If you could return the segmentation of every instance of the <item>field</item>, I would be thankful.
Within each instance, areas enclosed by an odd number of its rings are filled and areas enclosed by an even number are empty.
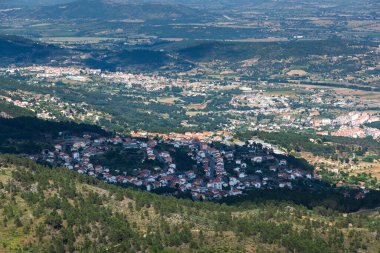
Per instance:
[[[178,98],[176,97],[163,97],[161,98],[157,98],[157,101],[160,103],[169,104],[173,104],[177,102],[178,102],[182,101]]]
[[[364,167],[364,169],[360,169],[356,171],[354,171],[354,174],[361,173],[371,173],[373,177],[377,178],[378,181],[380,181],[380,162],[376,162],[372,163],[362,163],[362,167]]]
[[[308,74],[306,71],[302,70],[298,70],[294,69],[296,70],[291,70],[285,74],[289,75],[287,76],[304,76]]]
[[[360,160],[358,164],[348,163],[350,164],[344,163],[342,163],[338,161],[335,161],[318,156],[316,156],[308,152],[302,152],[301,157],[305,159],[311,164],[322,164],[324,165],[332,171],[333,171],[337,172],[335,168],[339,168],[339,172],[340,171],[350,172],[351,175],[357,175],[361,173],[371,173],[373,177],[377,178],[377,180],[380,180],[380,163],[379,161],[375,161],[372,163],[365,162],[361,161]]]

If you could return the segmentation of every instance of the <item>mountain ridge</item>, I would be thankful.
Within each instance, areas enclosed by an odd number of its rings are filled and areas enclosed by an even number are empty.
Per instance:
[[[46,19],[99,19],[103,20],[124,19],[141,19],[145,20],[164,19],[190,18],[195,15],[199,15],[199,10],[194,9],[181,5],[154,3],[120,3],[104,0],[80,0],[72,2],[48,6],[30,7],[19,9],[9,12],[9,15],[14,17],[21,18]]]

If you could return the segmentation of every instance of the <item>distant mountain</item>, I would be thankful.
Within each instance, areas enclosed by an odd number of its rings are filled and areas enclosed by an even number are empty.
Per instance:
[[[61,56],[65,55],[67,52],[64,50],[55,46],[40,43],[20,37],[16,36],[0,35],[0,66],[5,66],[9,64],[22,64],[20,65],[35,63],[44,63],[48,62],[52,59]]]
[[[20,7],[25,6],[29,6],[48,5],[52,5],[65,3],[72,2],[72,0],[2,0],[0,3],[0,8],[4,7],[9,8]]]
[[[253,58],[259,58],[262,60],[270,61],[274,59],[303,58],[313,55],[344,55],[356,52],[363,52],[366,50],[356,46],[350,42],[339,39],[332,39],[328,40],[300,41],[274,42],[232,42],[210,41],[187,41],[175,43],[162,44],[146,49],[136,49],[113,51],[98,51],[91,53],[92,57],[85,60],[85,65],[92,68],[97,68],[109,70],[123,69],[125,68],[137,70],[150,70],[167,69],[172,67],[178,70],[187,70],[192,68],[199,63],[212,61],[216,60],[227,61],[231,63],[236,63]]]
[[[357,6],[370,5],[375,4],[375,1],[367,0],[362,1],[350,0],[316,0],[312,1],[300,0],[140,0],[139,3],[150,3],[173,4],[179,4],[188,6],[192,6],[198,8],[205,8],[211,10],[220,10],[224,12],[228,12],[230,10],[227,8],[244,8],[249,7],[255,9],[277,9],[281,10],[285,8],[285,9],[300,8],[298,7],[309,8],[323,8],[323,9],[331,7],[344,8],[348,6]],[[137,1],[133,0],[108,0],[109,2],[126,3],[133,3]]]
[[[106,0],[79,0],[65,4],[59,4],[51,6],[43,6],[31,8],[23,8],[9,13],[13,16],[21,18],[42,19],[103,19],[107,20],[116,19],[142,19],[146,20],[157,19],[169,19],[190,18],[199,15],[199,10],[194,9],[181,5],[175,5],[155,3],[123,3]]]

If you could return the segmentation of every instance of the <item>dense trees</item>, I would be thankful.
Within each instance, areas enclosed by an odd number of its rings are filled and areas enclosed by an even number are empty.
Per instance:
[[[59,122],[47,121],[31,117],[17,117],[19,118],[10,119],[0,118],[0,127],[2,131],[0,133],[0,151],[3,153],[39,153],[44,148],[48,148],[53,138],[57,138],[60,132],[70,132],[70,134],[80,136],[88,132],[106,136],[110,134],[108,133],[97,126],[84,124],[79,124],[72,122]]]
[[[273,132],[247,131],[247,132],[236,133],[236,137],[243,140],[249,139],[255,136],[270,143],[278,145],[287,149],[288,153],[293,151],[298,152],[304,151],[309,152],[315,155],[335,159],[342,158],[342,154],[347,153],[354,153],[358,156],[362,156],[367,151],[378,153],[380,149],[380,143],[369,137],[354,139],[354,138],[330,136],[320,136],[312,134],[302,134],[290,132]]]

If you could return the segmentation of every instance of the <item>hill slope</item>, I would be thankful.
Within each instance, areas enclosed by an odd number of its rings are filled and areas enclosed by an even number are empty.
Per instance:
[[[0,155],[0,251],[4,252],[22,250],[26,252],[105,252],[195,252],[274,252],[353,252],[360,249],[367,252],[375,252],[379,247],[379,234],[380,222],[379,213],[367,211],[362,213],[343,215],[333,211],[320,208],[308,210],[303,207],[277,203],[258,204],[254,205],[247,203],[241,206],[230,206],[182,200],[136,191],[102,183],[94,178],[77,174],[65,169],[50,169],[37,165],[29,160],[7,155]]]
[[[43,44],[17,36],[0,35],[0,66],[6,66],[10,64],[22,64],[20,65],[35,63],[46,63],[55,58],[62,56],[66,54],[65,50],[55,47],[57,46]]]
[[[113,19],[142,19],[146,20],[155,19],[172,19],[193,17],[195,15],[199,15],[198,11],[194,9],[180,5],[173,5],[154,3],[115,3],[111,1],[103,0],[80,0],[69,3],[55,5],[51,6],[44,6],[33,8],[26,8],[19,10],[17,10],[12,13],[15,17],[19,17],[23,18],[28,17],[34,19]]]
[[[360,52],[364,49],[353,49],[349,42],[339,39],[333,39],[329,40],[298,41],[278,42],[259,42],[255,43],[245,42],[203,42],[178,49],[179,54],[184,58],[196,61],[229,60],[227,61],[239,61],[255,57],[259,57],[262,59],[280,59],[292,57],[298,58],[313,55],[345,55],[354,52]]]

